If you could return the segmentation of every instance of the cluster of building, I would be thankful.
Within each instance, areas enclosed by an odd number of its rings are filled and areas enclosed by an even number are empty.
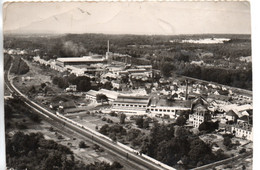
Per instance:
[[[134,86],[133,81],[146,81],[152,78],[152,65],[143,65],[135,66],[131,65],[131,56],[124,54],[115,53],[109,52],[109,42],[108,44],[108,50],[105,56],[101,55],[95,55],[79,57],[74,57],[58,58],[55,60],[52,59],[47,61],[43,59],[38,56],[33,57],[33,61],[49,67],[60,72],[68,72],[77,76],[87,76],[91,78],[96,78],[99,83],[104,83],[108,82],[108,81],[112,83],[113,88],[120,89],[122,84],[120,80],[125,77],[130,80],[130,86]]]
[[[123,113],[133,115],[141,115],[145,114],[151,116],[177,118],[182,111],[189,112],[189,122],[193,127],[198,128],[203,122],[212,121],[218,121],[222,124],[229,126],[229,131],[239,137],[243,137],[252,141],[252,95],[243,95],[235,93],[228,87],[207,83],[194,83],[188,86],[188,82],[170,78],[168,79],[160,78],[154,82],[154,75],[157,70],[153,70],[152,65],[131,65],[131,56],[125,54],[121,54],[109,52],[109,45],[105,56],[99,55],[65,58],[59,58],[47,61],[38,57],[33,57],[34,61],[44,65],[49,66],[53,69],[62,72],[66,71],[77,76],[84,76],[95,77],[96,81],[103,84],[110,82],[113,90],[102,89],[98,90],[91,90],[86,93],[86,98],[96,103],[96,95],[101,94],[106,95],[111,106],[111,110],[119,113]]]
[[[252,108],[253,110],[252,105],[239,105],[235,104],[229,105],[223,105],[216,110],[212,110],[211,108],[213,107],[210,102],[209,102],[205,99],[201,97],[193,101],[192,108],[192,114],[189,115],[189,122],[191,122],[193,126],[197,128],[204,122],[210,122],[208,121],[214,122],[218,121],[220,124],[220,128],[224,128],[227,132],[234,134],[235,136],[243,138],[249,140],[253,141],[252,130],[253,130],[252,125],[253,115]]]

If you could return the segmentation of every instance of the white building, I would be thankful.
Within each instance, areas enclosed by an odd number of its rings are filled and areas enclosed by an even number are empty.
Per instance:
[[[114,101],[116,100],[119,94],[118,92],[113,91],[105,89],[100,89],[99,91],[91,90],[89,90],[86,94],[86,98],[92,100],[94,102],[96,102],[96,95],[99,94],[103,94],[107,96],[109,101],[113,102]]]
[[[208,109],[207,110],[208,104],[208,102],[203,98],[201,97],[197,99],[193,102],[193,108],[192,110],[193,112],[194,113],[189,115],[189,121],[192,122],[193,126],[196,128],[198,128],[200,124],[204,122],[212,120],[211,119],[211,115]]]
[[[186,101],[180,100],[170,101],[166,99],[163,99],[151,98],[149,102],[149,104],[147,108],[147,112],[152,116],[158,115],[158,114],[163,116],[166,115],[171,116],[169,117],[174,118],[177,116],[176,113],[178,111],[190,111],[191,109],[191,103],[190,101]]]
[[[253,127],[251,125],[247,124],[237,124],[231,127],[231,131],[236,137],[243,138],[248,140],[253,141]]]
[[[116,100],[113,103],[113,105],[112,110],[116,112],[123,112],[126,114],[146,114],[146,109],[149,101],[149,97],[147,96],[118,96]]]

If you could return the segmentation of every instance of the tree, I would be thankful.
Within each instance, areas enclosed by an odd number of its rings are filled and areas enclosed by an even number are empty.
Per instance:
[[[185,125],[186,124],[186,120],[183,116],[179,116],[176,120],[175,124],[176,122],[176,125],[181,126]]]
[[[200,130],[198,131],[203,131],[212,132],[217,129],[218,129],[219,125],[219,122],[217,121],[215,122],[204,122],[200,124],[198,129]]]
[[[120,116],[120,124],[124,124],[125,122],[126,115],[122,113]]]
[[[84,80],[80,80],[77,86],[77,90],[80,91],[88,91],[92,88],[91,87],[90,81],[83,79]]]
[[[47,87],[46,86],[46,84],[45,83],[41,83],[41,88]]]
[[[168,63],[164,63],[161,70],[162,74],[166,77],[169,77],[171,75],[171,71],[173,71],[174,67],[172,64]]]
[[[105,89],[111,90],[113,88],[112,83],[108,81],[109,82],[105,82],[105,83],[102,87]]]
[[[52,83],[56,85],[58,84],[60,78],[56,76],[55,75],[52,79]]]
[[[149,128],[149,119],[148,118],[144,120],[143,123],[143,128],[145,129]]]
[[[97,94],[96,96],[96,100],[97,102],[101,102],[103,106],[103,102],[108,102],[108,97],[106,95],[102,94]]]
[[[143,128],[143,124],[144,120],[143,117],[138,117],[136,120],[136,124],[139,128]]]
[[[36,89],[34,85],[33,85],[29,88],[28,93],[32,93],[32,94],[36,93]]]
[[[110,125],[106,124],[104,125],[100,128],[99,132],[104,135],[108,135],[109,127],[109,126]]]
[[[190,132],[188,130],[181,126],[177,126],[179,127],[175,127],[174,132],[174,136],[178,138],[184,138],[190,135]]]
[[[111,169],[122,169],[123,167],[124,166],[119,163],[120,162],[114,161],[111,166]]]
[[[209,146],[202,141],[202,140],[198,138],[199,139],[196,139],[192,141],[190,146],[190,150],[188,154],[191,160],[196,161],[196,162],[202,160],[204,160],[204,156],[208,154],[211,154],[211,150]]]
[[[141,133],[142,132],[138,129],[132,128],[128,131],[127,136],[128,140],[131,141],[137,138]]]
[[[230,147],[232,144],[231,138],[228,136],[224,136],[223,144],[227,147]]]
[[[79,148],[86,148],[87,146],[84,141],[81,141],[79,144]]]
[[[115,133],[110,133],[109,136],[112,140],[112,141],[116,142],[117,141],[117,137]]]

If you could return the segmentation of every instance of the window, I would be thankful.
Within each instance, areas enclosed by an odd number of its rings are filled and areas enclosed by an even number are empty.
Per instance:
[[[137,107],[137,105],[134,105],[134,107]]]
[[[127,103],[126,106],[129,106]]]
[[[160,112],[162,112],[162,109],[159,109]]]
[[[133,107],[133,105],[129,105],[132,107]]]
[[[139,105],[139,107],[142,107],[142,105]]]
[[[143,105],[144,108],[147,106]]]
[[[158,111],[158,109],[155,109],[155,111]]]
[[[166,112],[165,108],[163,111],[164,112]]]
[[[154,111],[154,109],[151,109],[151,111]]]
[[[174,113],[175,111],[176,110],[172,110],[170,111]]]
[[[118,104],[118,106],[121,106],[121,104]]]
[[[125,104],[122,104],[122,106],[125,106]]]
[[[167,112],[170,112],[170,110],[167,110]]]

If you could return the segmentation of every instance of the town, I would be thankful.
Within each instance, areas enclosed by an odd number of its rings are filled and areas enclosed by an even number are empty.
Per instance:
[[[159,161],[177,169],[182,168],[193,168],[203,166],[213,167],[217,169],[233,168],[228,159],[233,158],[239,159],[250,156],[252,162],[253,138],[253,110],[252,91],[237,88],[212,82],[201,80],[186,76],[176,75],[165,77],[160,70],[153,67],[153,63],[146,65],[134,63],[132,55],[110,52],[111,41],[107,40],[106,54],[92,54],[75,57],[58,57],[54,59],[46,59],[48,54],[42,55],[39,49],[30,50],[22,49],[4,49],[5,61],[12,61],[11,80],[16,87],[32,101],[58,115],[80,126],[102,134],[130,149]],[[162,151],[155,153],[149,151],[151,143],[147,139],[158,133],[173,133],[174,139],[180,135],[197,136],[202,145],[209,148],[209,152],[197,150],[197,157],[205,159],[205,161],[195,159],[191,154],[192,150],[188,151],[182,151],[179,156],[174,155],[177,146],[173,146],[173,151],[167,154]],[[15,74],[14,68],[17,64],[18,70],[22,70],[21,65],[26,65],[24,74]],[[250,162],[243,160],[240,165],[244,167],[252,166]],[[170,159],[162,155],[158,156],[160,152],[175,157]],[[6,98],[16,98],[15,94],[10,93]],[[159,136],[162,140],[166,140],[164,144],[167,144],[166,136]],[[163,148],[162,144],[157,141],[156,146]],[[214,163],[219,161],[224,161],[222,165]],[[190,143],[190,147],[196,144]]]

